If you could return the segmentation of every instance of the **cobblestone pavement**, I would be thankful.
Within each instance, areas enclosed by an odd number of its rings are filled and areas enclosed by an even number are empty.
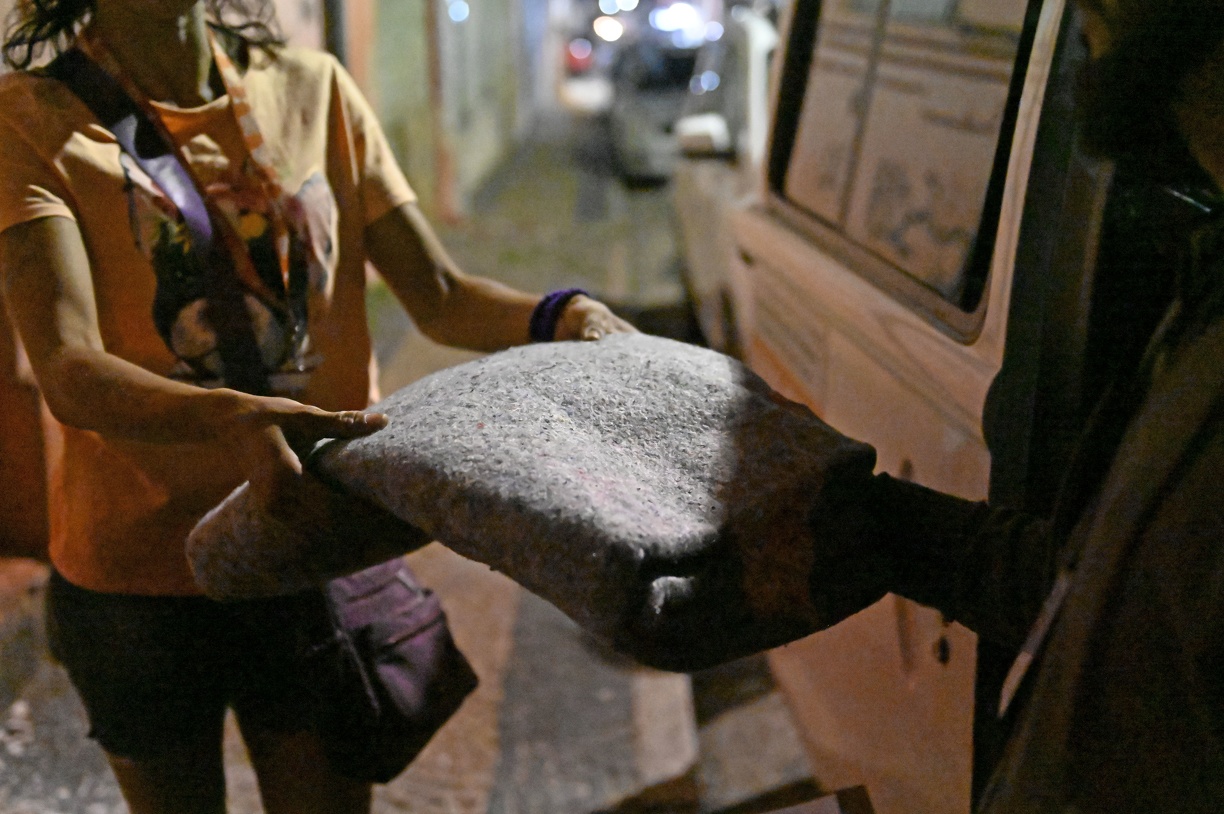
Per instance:
[[[812,796],[816,791],[793,726],[761,658],[690,677],[636,668],[601,649],[551,606],[486,568],[433,544],[409,557],[420,578],[440,594],[458,642],[481,678],[480,686],[405,773],[376,792],[374,814],[595,814],[599,812],[751,812]],[[616,180],[601,125],[557,116],[542,124],[533,138],[498,171],[475,201],[467,222],[438,225],[444,242],[463,268],[534,292],[579,285],[602,298],[644,330],[690,341],[699,339],[683,300],[668,187],[627,189]],[[125,810],[101,753],[85,736],[85,718],[62,670],[45,660],[17,699],[0,718],[0,814],[118,814]],[[371,322],[384,393],[475,354],[438,347],[416,332],[383,286],[374,286],[370,295]],[[261,812],[254,776],[232,720],[225,743],[230,814]]]
[[[627,187],[616,177],[606,127],[599,119],[575,119],[560,114],[542,119],[527,142],[492,177],[473,201],[471,215],[463,225],[442,229],[445,242],[472,272],[486,274],[527,290],[541,290],[574,285],[588,289],[611,302],[637,306],[675,306],[683,299],[669,185]]]

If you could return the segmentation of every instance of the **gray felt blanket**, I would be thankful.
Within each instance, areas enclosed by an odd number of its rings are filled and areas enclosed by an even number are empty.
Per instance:
[[[205,518],[190,536],[188,552],[197,581],[210,596],[227,599],[296,591],[329,573],[371,561],[371,551],[410,550],[431,539],[500,571],[554,604],[587,630],[647,664],[688,671],[792,640],[824,624],[811,602],[808,579],[817,550],[808,515],[826,487],[852,485],[871,476],[874,451],[837,433],[801,406],[785,400],[737,361],[709,350],[647,335],[616,335],[597,342],[540,344],[516,348],[435,373],[391,395],[374,408],[391,416],[389,427],[367,438],[323,443],[310,458],[309,468],[337,488],[337,496],[300,516],[280,517],[241,488]]]

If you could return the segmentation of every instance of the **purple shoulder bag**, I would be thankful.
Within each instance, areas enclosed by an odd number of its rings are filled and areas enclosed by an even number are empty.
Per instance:
[[[440,727],[450,718],[477,685],[477,677],[453,640],[437,595],[418,584],[401,558],[329,582],[324,590],[333,636],[309,649],[303,662],[316,699],[316,723],[330,761],[339,773],[358,780],[383,783],[397,776],[416,756]]]

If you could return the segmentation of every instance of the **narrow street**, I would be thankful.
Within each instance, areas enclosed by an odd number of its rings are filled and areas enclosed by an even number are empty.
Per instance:
[[[674,812],[746,814],[813,797],[818,790],[787,708],[760,656],[690,677],[635,667],[591,640],[558,611],[502,576],[433,544],[408,558],[420,578],[441,595],[456,639],[481,678],[480,686],[407,771],[376,791],[375,814],[594,814],[598,812]],[[537,293],[569,285],[585,288],[644,330],[686,341],[701,341],[684,301],[668,186],[627,189],[616,177],[610,148],[598,121],[556,115],[548,118],[482,188],[465,223],[437,225],[444,242],[463,268]],[[16,701],[0,717],[0,811],[4,814],[119,814],[126,810],[98,748],[85,738],[85,719],[62,671],[44,658]],[[384,288],[370,290],[370,318],[385,394],[437,369],[473,358],[474,354],[436,346],[418,333]],[[256,782],[231,719],[225,742],[230,813],[260,813]]]
[[[471,214],[460,224],[435,224],[446,247],[467,272],[489,276],[524,290],[538,292],[578,286],[605,301],[642,330],[686,341],[700,341],[699,331],[685,304],[669,185],[627,188],[617,176],[606,128],[599,120],[554,112],[538,122],[530,138],[494,173],[473,201]],[[406,316],[384,288],[371,294],[371,322],[380,363],[384,365],[383,388],[386,393],[450,360],[469,358],[462,353],[432,346],[413,332]]]

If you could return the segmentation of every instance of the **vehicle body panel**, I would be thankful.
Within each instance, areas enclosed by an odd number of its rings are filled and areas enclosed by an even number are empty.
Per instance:
[[[935,123],[954,132],[975,127],[1000,105],[997,69],[973,62],[977,55],[921,59],[921,43],[903,31],[895,65],[877,68],[894,89],[935,64],[955,62],[969,75],[963,85],[931,94],[938,103],[954,98],[961,106],[953,110],[885,97],[870,127],[859,126],[859,163],[878,165],[891,155],[920,175],[956,171],[958,160],[994,166],[989,177],[998,181],[998,223],[990,233],[981,293],[963,309],[955,300],[960,292],[947,276],[902,273],[864,213],[873,185],[841,185],[842,196],[822,203],[814,180],[832,164],[851,174],[855,169],[829,160],[830,150],[800,134],[784,164],[777,163],[779,117],[789,114],[808,135],[833,132],[812,110],[794,111],[794,93],[775,96],[769,176],[751,204],[738,207],[732,218],[735,248],[730,256],[749,298],[735,313],[746,362],[782,393],[806,404],[838,430],[876,446],[880,470],[968,499],[985,499],[990,491],[992,467],[982,416],[1005,357],[1014,274],[1037,130],[1065,5],[1063,1],[962,0],[958,13],[995,24],[1025,17],[1028,61],[1011,87],[1017,102],[1001,120],[1010,139],[1006,151],[990,157],[968,136],[941,140]],[[970,809],[976,636],[933,611],[892,595],[840,625],[770,653],[771,665],[805,732],[818,780],[830,789],[864,784],[881,814],[963,814]],[[791,171],[808,182],[808,197],[783,194]],[[860,40],[845,51],[886,53],[886,44]],[[836,223],[866,246],[850,246],[827,223]],[[825,88],[849,105],[856,103],[846,88]],[[794,44],[794,19],[783,28],[785,48]],[[983,243],[961,246],[964,263]],[[848,65],[844,76],[863,75],[863,65]],[[972,195],[991,197],[978,177]],[[809,12],[814,4],[799,1],[792,14]]]
[[[722,59],[723,91],[736,94],[736,99],[719,99],[713,107],[731,131],[732,143],[727,154],[681,154],[673,175],[673,198],[684,254],[684,276],[686,288],[705,339],[712,348],[740,356],[740,336],[733,316],[743,310],[748,295],[745,281],[739,276],[731,223],[732,214],[746,196],[755,195],[759,189],[768,128],[771,60],[778,42],[777,29],[766,19],[741,7],[733,13],[722,42],[709,45],[731,52],[731,57]],[[699,54],[696,70],[700,72],[716,67],[707,65]],[[687,117],[706,115],[686,109]],[[689,108],[703,100],[691,98]]]

